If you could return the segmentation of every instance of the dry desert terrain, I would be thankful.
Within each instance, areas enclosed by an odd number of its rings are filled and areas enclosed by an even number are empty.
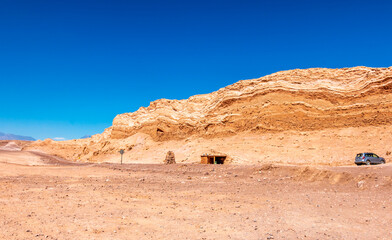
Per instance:
[[[340,69],[313,68],[283,71],[259,78],[240,81],[208,94],[196,95],[184,100],[159,99],[133,112],[118,114],[113,120],[113,125],[89,138],[64,141],[40,140],[34,142],[12,141],[0,141],[0,239],[248,239],[392,239],[392,68],[353,67]],[[353,161],[356,153],[373,152],[385,158],[387,164],[356,167]],[[223,154],[227,157],[224,165],[202,165],[200,155],[208,153]],[[177,164],[163,165],[167,151],[173,151]],[[124,164],[120,165],[119,150],[124,150]]]
[[[0,239],[392,239],[392,164],[366,166],[341,166],[337,167],[325,166],[312,167],[288,165],[222,165],[176,164],[171,165],[155,164],[84,164],[62,161],[41,155],[40,158],[32,157],[33,153],[20,151],[13,153],[13,162],[7,161],[10,151],[0,151]]]

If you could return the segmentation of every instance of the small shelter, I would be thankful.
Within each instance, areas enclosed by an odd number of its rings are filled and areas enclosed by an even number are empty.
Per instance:
[[[168,151],[166,157],[164,161],[165,164],[174,164],[176,163],[175,158],[174,152],[172,151]]]
[[[205,154],[201,155],[201,164],[224,164],[226,160],[227,156],[228,155],[220,154]]]

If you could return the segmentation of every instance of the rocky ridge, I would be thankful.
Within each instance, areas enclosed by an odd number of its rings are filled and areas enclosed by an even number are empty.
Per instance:
[[[361,132],[374,131],[385,131],[389,126],[392,119],[392,67],[382,68],[354,67],[355,68],[331,69],[318,68],[278,72],[258,79],[243,80],[212,93],[193,96],[186,100],[172,100],[162,99],[152,102],[148,108],[143,107],[135,112],[117,115],[113,121],[113,125],[102,133],[85,139],[57,142],[49,140],[35,142],[26,148],[48,152],[71,160],[90,161],[114,161],[120,148],[126,149],[129,162],[140,161],[160,162],[167,150],[173,150],[178,158],[182,158],[182,162],[198,162],[200,154],[210,149],[229,152],[235,163],[258,163],[254,158],[262,152],[246,153],[254,150],[261,139],[270,146],[263,146],[264,150],[270,152],[268,156],[275,156],[280,159],[274,161],[291,162],[293,153],[299,157],[307,154],[309,150],[294,152],[270,148],[278,142],[296,135],[303,142],[307,141],[309,135],[330,138],[329,142],[314,143],[315,149],[321,150],[328,144],[338,144],[343,132],[349,131],[347,138],[351,138]],[[325,150],[322,162],[331,160],[332,153]],[[351,139],[348,144],[354,141],[360,146],[367,146],[365,140]],[[234,149],[236,142],[244,142],[244,139],[250,139],[248,146],[238,146]],[[291,146],[295,149],[294,142],[288,142],[281,147]],[[347,160],[337,160],[332,157],[332,161],[342,163]]]
[[[392,116],[390,109],[392,97],[392,68],[379,69],[362,67],[343,69],[318,69],[295,70],[280,72],[262,78],[240,81],[210,94],[192,96],[186,100],[171,100],[163,99],[152,102],[148,108],[140,108],[137,112],[121,114],[115,117],[111,131],[111,138],[116,139],[126,138],[138,132],[146,133],[158,141],[162,140],[186,138],[194,134],[205,137],[214,136],[224,136],[250,130],[257,132],[293,130],[314,130],[335,127],[361,126],[385,124]]]

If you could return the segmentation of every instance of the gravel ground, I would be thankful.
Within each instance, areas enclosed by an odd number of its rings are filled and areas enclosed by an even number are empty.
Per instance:
[[[392,182],[391,178],[392,164],[358,167],[305,167],[265,165],[255,166],[179,164],[174,165],[142,164],[118,165],[113,164],[89,165],[65,164],[34,166],[0,163],[0,239],[392,239]]]

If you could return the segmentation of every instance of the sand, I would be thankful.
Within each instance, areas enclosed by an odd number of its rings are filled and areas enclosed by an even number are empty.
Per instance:
[[[392,239],[392,233],[392,179],[392,164],[357,167],[353,166],[339,167],[307,167],[283,165],[215,165],[181,164],[166,165],[162,164],[82,164],[54,162],[39,166],[31,166],[35,161],[25,157],[26,162],[15,164],[0,162],[0,239]]]

